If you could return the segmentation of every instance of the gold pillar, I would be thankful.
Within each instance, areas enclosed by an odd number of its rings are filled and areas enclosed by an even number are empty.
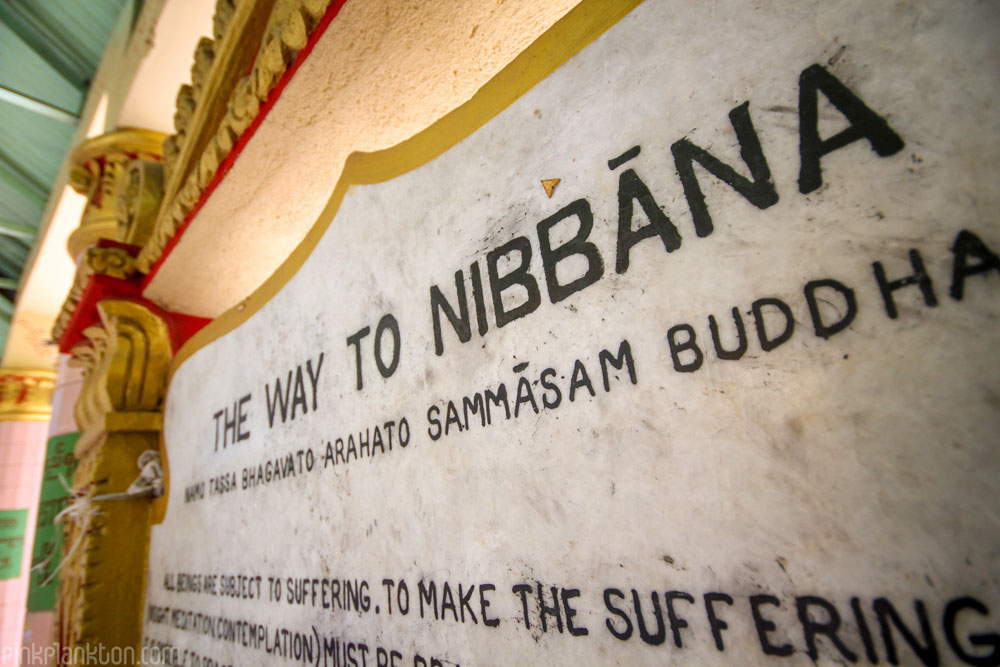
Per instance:
[[[86,140],[71,154],[71,186],[88,197],[80,225],[68,238],[68,251],[78,266],[75,281],[52,333],[66,347],[73,345],[71,365],[83,368],[83,384],[73,413],[81,434],[74,453],[78,463],[72,480],[73,508],[66,516],[65,559],[59,572],[58,620],[60,649],[72,651],[79,647],[132,648],[139,657],[143,595],[149,538],[151,498],[127,495],[128,488],[140,473],[136,463],[144,450],[158,451],[162,419],[160,410],[172,348],[167,324],[141,301],[133,252],[108,241],[140,247],[148,241],[162,197],[162,147],[166,135],[148,130],[123,129]],[[92,284],[100,287],[97,302],[88,290]]]
[[[143,305],[131,301],[109,300],[97,305],[102,325],[88,328],[85,333],[88,340],[73,350],[74,363],[84,368],[84,382],[75,414],[81,435],[75,453],[79,462],[73,480],[73,490],[89,497],[125,492],[138,475],[137,459],[146,450],[158,451],[162,419],[160,410],[172,353],[167,324]],[[149,542],[151,503],[147,496],[95,501],[91,503],[97,514],[68,526],[64,549],[72,554],[62,568],[59,599],[61,647],[71,650],[78,646],[131,647],[140,655],[142,606]]]

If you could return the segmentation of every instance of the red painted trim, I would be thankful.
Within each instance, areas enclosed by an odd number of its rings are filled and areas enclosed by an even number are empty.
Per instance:
[[[142,297],[140,283],[134,280],[124,280],[97,274],[90,277],[81,298],[65,331],[58,341],[60,353],[70,353],[74,347],[84,341],[84,331],[90,326],[103,326],[96,306],[103,300],[121,300],[132,301],[145,307],[166,322],[171,341],[172,353],[176,353],[180,346],[212,320],[167,311]]]
[[[204,327],[212,321],[208,318],[204,318],[165,311],[146,299],[137,301],[162,318],[167,324],[171,339],[172,354],[176,354],[179,349],[193,336]]]
[[[101,324],[97,309],[97,305],[100,301],[108,299],[119,299],[130,300],[141,299],[141,290],[137,282],[97,274],[90,277],[85,287],[80,301],[76,307],[66,329],[58,340],[60,353],[68,353],[84,339],[84,330],[89,327]]]
[[[335,0],[327,9],[309,38],[306,45],[297,55],[295,59],[276,83],[251,124],[240,136],[232,149],[222,161],[216,173],[180,226],[166,245],[162,254],[142,281],[142,291],[146,289],[202,207],[229,171],[266,116],[274,106],[288,83],[308,56],[347,0]]]
[[[101,248],[119,248],[125,251],[133,257],[137,257],[141,250],[140,246],[133,245],[105,238],[101,238],[96,242],[96,247]]]
[[[171,340],[172,352],[176,352],[188,339],[209,323],[209,319],[201,318],[167,311],[142,297],[142,288],[141,281],[137,279],[120,279],[105,275],[95,274],[89,278],[82,295],[58,343],[60,353],[70,353],[74,347],[84,341],[84,332],[88,327],[102,325],[97,307],[100,302],[106,300],[129,300],[143,305],[163,320],[167,325]],[[106,239],[99,239],[97,247],[115,247],[123,249],[134,257],[141,249],[137,246],[129,245]]]

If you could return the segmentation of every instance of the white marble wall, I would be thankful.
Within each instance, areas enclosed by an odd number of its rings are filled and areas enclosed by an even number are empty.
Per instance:
[[[399,177],[340,191],[318,223],[325,232],[295,275],[242,325],[190,355],[173,376],[164,416],[171,485],[166,519],[152,533],[145,640],[226,664],[399,657],[397,664],[722,664],[885,662],[937,664],[988,656],[998,631],[1000,373],[995,326],[1000,321],[996,167],[1000,159],[995,8],[981,3],[682,3],[649,1],[448,152]],[[405,149],[358,159],[369,182],[407,156]],[[504,386],[511,414],[494,404],[489,425],[465,406]],[[712,223],[699,210],[684,155],[703,160],[692,169]],[[734,307],[744,327],[745,348],[737,352]],[[539,181],[562,179],[550,199]],[[719,328],[723,351],[715,350],[710,315]],[[433,581],[438,602],[419,602]]]

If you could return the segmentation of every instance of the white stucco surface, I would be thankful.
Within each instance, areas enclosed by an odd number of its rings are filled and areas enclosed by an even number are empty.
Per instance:
[[[345,4],[230,171],[197,216],[147,289],[147,296],[178,312],[213,317],[242,300],[276,269],[314,223],[338,179],[346,157],[353,151],[371,151],[391,146],[421,130],[468,99],[482,85],[578,1],[554,0],[541,3],[528,0],[501,0],[413,2],[352,0]]]

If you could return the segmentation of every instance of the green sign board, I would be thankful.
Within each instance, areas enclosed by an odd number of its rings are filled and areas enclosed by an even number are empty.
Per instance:
[[[11,509],[7,510],[0,510],[0,579],[8,579],[17,578],[20,574],[24,540],[24,536],[27,519],[28,509]]]
[[[54,610],[58,588],[58,579],[53,575],[62,557],[62,547],[64,536],[63,528],[54,524],[54,518],[66,505],[68,492],[62,481],[70,482],[75,467],[74,448],[80,433],[71,433],[53,437],[48,441],[41,490],[37,524],[33,549],[28,604],[28,611]]]

